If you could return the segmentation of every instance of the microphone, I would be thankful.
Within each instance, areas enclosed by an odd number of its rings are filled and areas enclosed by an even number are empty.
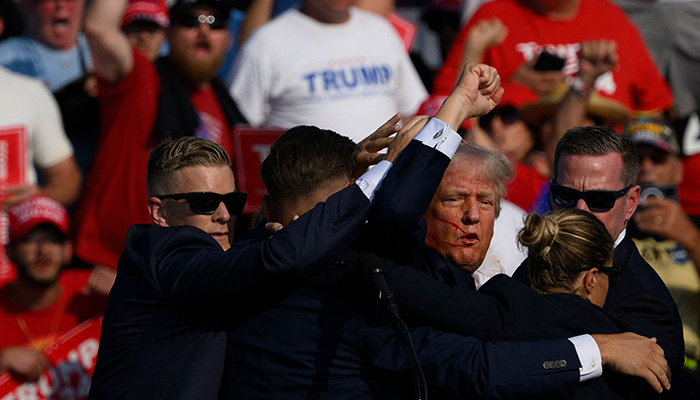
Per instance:
[[[363,275],[367,277],[371,283],[373,293],[378,300],[385,305],[391,316],[397,318],[399,317],[398,308],[393,300],[393,296],[386,280],[386,274],[381,261],[374,253],[363,253],[359,255],[358,265]]]
[[[357,262],[361,273],[369,279],[374,296],[385,306],[385,310],[388,314],[388,321],[391,328],[395,333],[407,356],[413,375],[414,382],[418,400],[428,400],[427,383],[416,351],[411,336],[409,329],[401,319],[398,312],[398,308],[394,302],[393,296],[386,279],[386,272],[381,261],[378,256],[372,253],[361,253]]]

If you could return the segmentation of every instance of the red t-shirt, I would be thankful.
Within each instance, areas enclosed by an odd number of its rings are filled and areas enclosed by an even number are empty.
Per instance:
[[[506,195],[504,198],[517,205],[527,212],[532,211],[538,198],[543,186],[547,183],[547,179],[542,176],[532,167],[526,164],[520,162],[516,162],[515,169],[515,175],[513,180],[507,187]]]
[[[215,93],[211,87],[206,88],[208,89],[193,91],[189,92],[192,103],[199,117],[200,125],[194,135],[220,144],[230,152],[233,148],[233,138],[224,113]]]
[[[154,65],[138,51],[133,50],[134,64],[132,72],[116,85],[98,79],[101,117],[101,136],[96,154],[74,217],[75,252],[78,257],[87,262],[116,268],[119,257],[124,250],[124,242],[129,226],[151,222],[147,204],[146,175],[148,155],[153,146],[152,133],[156,122],[160,84],[158,73]],[[212,88],[191,93],[191,97],[203,125],[216,127],[216,132],[213,136],[200,129],[196,135],[217,140],[231,153],[232,149],[231,130]]]
[[[86,320],[102,315],[106,308],[108,296],[88,295],[84,293],[91,271],[87,270],[68,270],[61,273],[59,280],[61,292],[57,301],[46,309],[31,311],[24,310],[16,314],[16,308],[8,296],[7,285],[0,288],[0,337],[0,350],[12,346],[32,346],[44,348],[55,339]],[[20,326],[20,320],[24,321],[33,340],[29,339]],[[57,321],[57,330],[50,336],[52,325]]]
[[[455,84],[469,30],[480,20],[499,18],[508,29],[508,35],[502,44],[486,50],[484,63],[495,67],[504,81],[502,85],[507,91],[514,85],[521,86],[524,90],[518,95],[537,99],[537,95],[520,84],[508,82],[522,63],[530,60],[538,55],[540,50],[545,49],[567,60],[563,71],[566,76],[574,76],[578,70],[578,53],[581,42],[592,40],[615,40],[620,63],[615,70],[600,77],[596,84],[598,93],[625,106],[628,110],[649,113],[656,113],[670,108],[673,103],[673,97],[667,84],[659,72],[638,30],[619,7],[606,0],[581,0],[578,14],[569,20],[554,20],[535,12],[519,0],[496,0],[485,4],[476,12],[454,41],[443,66],[434,83],[434,94],[449,94]]]

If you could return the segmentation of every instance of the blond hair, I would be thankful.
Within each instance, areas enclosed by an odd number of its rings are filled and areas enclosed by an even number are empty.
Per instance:
[[[194,137],[184,137],[172,141],[163,143],[152,150],[149,155],[147,171],[147,184],[148,196],[171,194],[167,192],[174,172],[186,167],[201,166],[226,166],[231,167],[231,160],[225,149],[220,145],[205,139]]]
[[[592,214],[578,209],[565,209],[543,215],[530,214],[526,219],[524,228],[519,232],[519,241],[521,245],[528,248],[528,256],[527,263],[532,287],[541,292],[548,292],[554,289],[564,289],[569,292],[573,292],[576,280],[580,273],[579,268],[583,266],[606,266],[613,256],[613,240],[603,223]]]

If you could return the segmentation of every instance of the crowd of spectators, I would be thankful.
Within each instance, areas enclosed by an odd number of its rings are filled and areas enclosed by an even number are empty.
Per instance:
[[[633,202],[611,222],[604,216],[615,211],[588,208],[604,222],[616,247],[631,240],[668,288],[672,299],[659,289],[657,298],[682,319],[685,350],[679,344],[677,321],[659,323],[660,336],[674,372],[682,368],[700,380],[700,123],[695,68],[700,65],[700,1],[584,0],[338,0],[0,0],[0,181],[2,189],[0,227],[0,303],[0,372],[9,371],[15,379],[36,381],[54,360],[43,352],[64,333],[103,312],[130,226],[152,222],[147,184],[148,152],[163,142],[193,135],[220,144],[233,158],[237,145],[233,133],[236,126],[285,129],[300,125],[312,125],[344,134],[368,153],[382,147],[374,130],[393,115],[400,126],[417,114],[434,115],[454,88],[466,63],[482,63],[497,68],[506,95],[492,111],[455,127],[471,147],[459,149],[425,215],[427,249],[416,258],[448,260],[443,267],[421,269],[451,286],[478,289],[496,274],[514,275],[537,243],[518,245],[518,232],[525,226],[526,215],[561,208],[562,191],[588,203],[584,190],[617,190],[642,185]],[[639,161],[637,178],[589,186],[580,182],[604,173],[585,161],[570,167],[571,158],[601,156],[568,150],[570,158],[560,159],[560,141],[572,128],[596,125],[610,129],[635,144]],[[438,69],[427,68],[418,49],[410,49],[415,34],[420,39],[435,36]],[[490,195],[466,200],[483,206],[461,211],[446,199],[464,186]],[[252,228],[253,216],[239,217],[236,236]],[[527,227],[557,222],[527,218]],[[477,239],[466,248],[458,243],[470,234]],[[575,169],[581,174],[562,180],[561,172]],[[611,302],[612,289],[604,310],[621,311]],[[34,251],[41,262],[22,260]],[[243,14],[242,24],[234,23],[233,13]],[[607,159],[608,170],[620,167]]]

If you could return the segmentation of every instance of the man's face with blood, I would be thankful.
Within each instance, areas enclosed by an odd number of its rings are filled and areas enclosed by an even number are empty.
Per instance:
[[[424,217],[427,223],[427,232],[425,243],[452,264],[473,273],[481,264],[487,253],[493,233],[494,222],[497,214],[499,200],[493,182],[484,178],[480,171],[480,166],[469,162],[464,162],[457,165],[452,164],[447,170],[435,195]]]

